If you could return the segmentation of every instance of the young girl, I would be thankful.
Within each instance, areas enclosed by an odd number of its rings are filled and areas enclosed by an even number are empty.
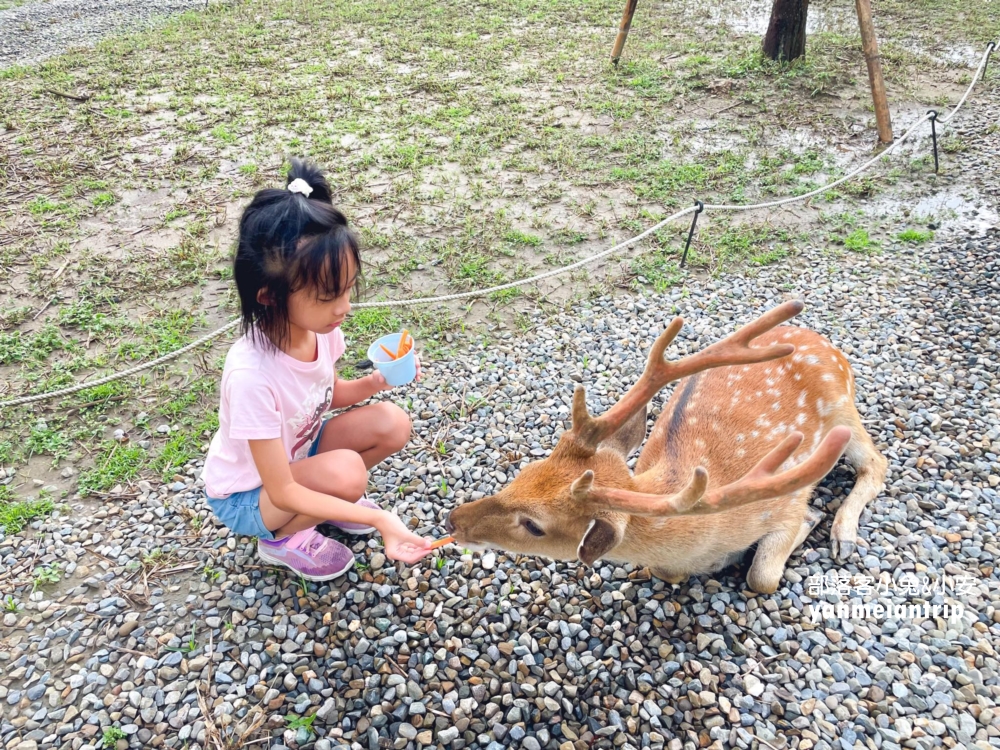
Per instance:
[[[222,377],[219,428],[211,443],[203,474],[207,501],[221,522],[237,534],[258,537],[258,554],[265,562],[287,566],[308,580],[321,581],[339,577],[354,565],[354,555],[347,547],[318,533],[315,526],[327,522],[350,534],[381,533],[387,557],[413,564],[430,552],[430,540],[412,534],[397,516],[364,499],[369,469],[401,449],[409,440],[411,424],[405,412],[388,401],[367,405],[322,421],[325,411],[352,406],[390,388],[378,372],[351,382],[337,378],[334,365],[346,348],[340,327],[350,310],[350,294],[360,283],[360,245],[342,213],[332,206],[330,187],[319,170],[311,164],[293,159],[286,189],[260,190],[242,216],[233,271],[241,303],[243,335],[228,352]]]

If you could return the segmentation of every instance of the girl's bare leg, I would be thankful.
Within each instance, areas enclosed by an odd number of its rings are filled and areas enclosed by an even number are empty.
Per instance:
[[[410,438],[411,422],[407,414],[395,405],[385,401],[356,408],[332,418],[324,428],[317,455],[292,463],[291,468],[295,481],[310,489],[337,497],[354,503],[363,496],[367,486],[368,470],[403,448]],[[280,538],[316,526],[329,520],[286,511],[275,507],[262,489],[260,501],[261,516],[266,527],[274,530],[275,537]]]
[[[292,475],[296,482],[312,490],[328,494],[349,502],[355,502],[362,497],[367,485],[367,469],[358,453],[351,450],[331,450],[290,464]],[[267,528],[273,530],[276,538],[281,538],[326,522],[330,518],[317,518],[280,509],[272,503],[266,492],[262,488],[260,498],[260,509],[262,520]]]
[[[386,458],[400,451],[409,442],[412,426],[409,416],[396,405],[388,402],[379,402],[350,410],[331,419],[323,431],[317,455],[333,450],[346,449],[358,453],[369,470]]]

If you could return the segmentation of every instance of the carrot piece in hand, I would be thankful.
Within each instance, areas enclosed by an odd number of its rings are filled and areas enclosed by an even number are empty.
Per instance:
[[[447,544],[455,541],[453,536],[449,536],[438,540],[433,541],[431,545],[431,549],[436,549]]]
[[[380,344],[380,348],[393,360],[397,359],[398,355],[394,354],[383,345]]]

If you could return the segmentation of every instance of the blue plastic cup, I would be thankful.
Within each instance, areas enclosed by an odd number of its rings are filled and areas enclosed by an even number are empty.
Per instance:
[[[416,376],[416,363],[415,359],[416,347],[412,334],[407,334],[407,340],[413,344],[407,354],[393,361],[379,345],[384,345],[390,352],[398,351],[401,332],[384,336],[370,345],[367,354],[368,358],[383,376],[388,384],[392,386],[400,386],[412,382]]]

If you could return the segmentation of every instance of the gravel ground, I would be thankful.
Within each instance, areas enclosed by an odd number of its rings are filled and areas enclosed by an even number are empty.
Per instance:
[[[596,569],[491,553],[463,556],[455,549],[413,568],[387,563],[376,538],[356,542],[360,567],[339,582],[301,590],[294,576],[258,565],[252,540],[232,537],[213,523],[198,493],[197,463],[167,486],[140,483],[136,494],[83,502],[0,541],[2,566],[21,583],[0,631],[0,748],[210,748],[215,730],[241,734],[259,720],[272,739],[248,747],[376,750],[380,748],[620,748],[624,750],[743,747],[862,748],[1000,747],[997,642],[1000,620],[996,565],[1000,428],[998,374],[1000,238],[996,228],[984,233],[941,231],[933,242],[858,262],[810,249],[798,267],[767,266],[753,278],[730,276],[694,285],[692,294],[604,300],[465,353],[429,367],[425,383],[410,390],[417,438],[407,452],[374,472],[372,498],[397,507],[422,532],[439,535],[446,509],[500,488],[526,460],[548,453],[568,412],[573,381],[588,382],[594,411],[635,381],[651,340],[677,310],[689,319],[677,348],[703,346],[792,294],[808,302],[799,321],[831,337],[855,362],[861,412],[890,464],[888,486],[861,518],[859,553],[843,567],[829,558],[831,514],[851,487],[851,470],[839,466],[824,482],[814,502],[828,514],[790,562],[783,587],[771,597],[744,592],[745,567],[671,588],[640,570],[600,564]],[[810,577],[841,572],[891,580],[915,572],[925,584],[946,575],[948,589],[927,599],[958,601],[967,609],[962,623],[905,616],[811,621],[816,604],[840,598],[811,592]],[[971,148],[945,157],[948,171],[980,187],[988,210],[997,211],[998,189],[993,173],[1000,145],[1000,99],[982,89],[954,124]],[[31,591],[31,570],[58,562],[63,580]],[[882,603],[915,604],[915,594],[887,587]],[[961,593],[954,588],[958,576],[971,578]]]
[[[74,47],[91,45],[106,36],[124,30],[137,28],[162,16],[206,6],[206,0],[49,0],[38,2],[34,1],[8,10],[0,10],[0,68],[16,64],[27,64],[40,61]]]

